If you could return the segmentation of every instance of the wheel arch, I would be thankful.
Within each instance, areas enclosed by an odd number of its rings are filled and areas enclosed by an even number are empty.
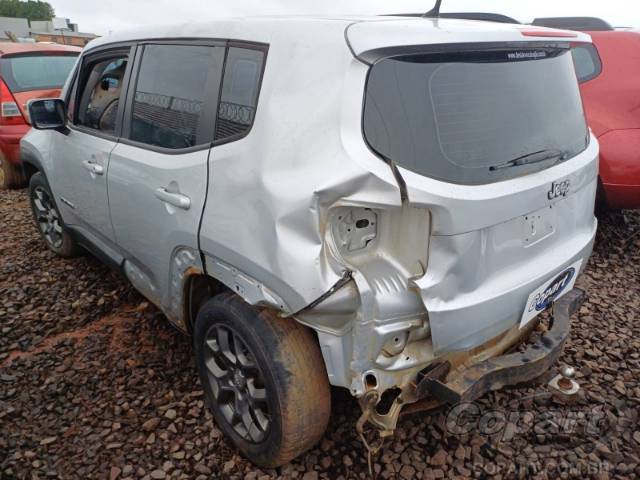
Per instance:
[[[220,280],[207,273],[194,269],[187,273],[184,283],[183,300],[183,309],[184,329],[188,335],[193,335],[197,317],[201,309],[208,301],[221,294],[226,293],[233,294],[248,305],[257,306],[261,304],[252,303],[242,296],[235,290],[224,283]],[[319,348],[321,348],[317,330],[308,325],[300,322],[292,317],[290,317],[285,320],[306,326],[312,334]],[[262,304],[266,308],[270,308],[275,311],[278,311],[274,307]]]
[[[184,314],[186,330],[189,335],[193,334],[196,318],[199,311],[206,302],[217,295],[231,290],[220,281],[203,272],[194,272],[187,277],[184,287],[184,297],[186,300],[184,303]]]
[[[20,157],[23,171],[25,175],[27,182],[35,174],[39,172],[43,174],[46,179],[46,173],[40,160],[37,155],[28,150],[22,147],[21,149]]]
[[[190,247],[180,247],[173,252],[168,294],[162,303],[162,309],[172,323],[187,334],[192,334],[197,314],[202,306],[206,301],[223,292],[232,292],[249,305],[256,306],[270,307],[277,311],[288,312],[288,308],[282,299],[269,288],[252,277],[220,259],[204,255]]]
[[[207,273],[195,268],[186,270],[183,293],[183,311],[184,325],[186,332],[190,335],[192,335],[198,313],[204,304],[209,300],[220,294],[228,292],[237,296],[248,305],[257,306],[263,305],[266,308],[271,308],[277,310],[274,305],[268,305],[263,302],[252,302],[245,296],[241,295],[241,293],[227,285],[221,280]],[[317,331],[310,327],[310,329],[318,341]],[[297,322],[295,318],[290,318],[290,321]]]
[[[245,272],[219,258],[204,254],[204,269],[201,265],[195,266],[195,260],[192,255],[190,268],[185,268],[189,262],[186,258],[180,259],[177,254],[174,261],[179,264],[183,267],[174,269],[177,271],[182,271],[184,276],[182,296],[183,309],[182,314],[184,329],[191,335],[196,317],[201,307],[206,301],[223,292],[232,292],[244,301],[248,305],[271,308],[276,311],[290,313],[290,308],[278,294],[266,285]]]
[[[27,181],[29,181],[31,177],[37,173],[44,173],[41,169],[37,168],[34,164],[27,163],[23,163],[23,170]]]

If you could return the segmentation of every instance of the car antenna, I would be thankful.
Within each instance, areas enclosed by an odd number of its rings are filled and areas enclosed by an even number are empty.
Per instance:
[[[440,14],[440,10],[442,2],[442,0],[436,0],[436,3],[434,7],[428,12],[423,15],[423,17],[428,18],[438,18]]]

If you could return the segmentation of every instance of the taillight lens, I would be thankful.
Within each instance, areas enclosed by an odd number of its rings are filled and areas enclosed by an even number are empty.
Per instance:
[[[21,125],[26,124],[26,122],[17,103],[15,98],[4,81],[0,79],[0,125]]]

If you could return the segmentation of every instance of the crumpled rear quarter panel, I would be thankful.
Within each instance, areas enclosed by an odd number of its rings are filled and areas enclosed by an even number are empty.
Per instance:
[[[354,59],[344,39],[344,23],[335,21],[335,25],[309,23],[302,31],[286,33],[300,36],[300,42],[283,41],[279,32],[270,31],[271,39],[255,122],[251,133],[244,139],[214,148],[210,161],[210,183],[201,232],[201,247],[206,255],[222,259],[275,291],[284,303],[284,311],[292,314],[320,297],[340,279],[344,269],[329,258],[323,247],[323,236],[330,206],[349,204],[400,208],[400,192],[390,168],[366,148],[361,135],[361,113],[367,67]]]

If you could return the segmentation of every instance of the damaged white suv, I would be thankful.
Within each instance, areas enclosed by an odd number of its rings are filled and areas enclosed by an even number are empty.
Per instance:
[[[281,465],[307,450],[322,437],[330,415],[330,385],[348,388],[364,409],[358,428],[369,422],[384,436],[392,434],[403,406],[468,401],[492,390],[534,379],[554,365],[569,333],[569,319],[584,295],[573,288],[591,253],[597,224],[593,214],[598,172],[598,145],[587,128],[569,46],[590,40],[587,35],[531,27],[456,20],[392,17],[277,17],[231,20],[138,30],[94,40],[83,53],[61,99],[32,101],[30,113],[35,129],[22,140],[22,159],[27,171],[35,220],[51,250],[70,257],[82,246],[117,268],[179,328],[192,335],[200,378],[218,425],[248,458],[263,466]],[[553,306],[553,319],[540,339],[509,354],[540,322],[538,314]]]

